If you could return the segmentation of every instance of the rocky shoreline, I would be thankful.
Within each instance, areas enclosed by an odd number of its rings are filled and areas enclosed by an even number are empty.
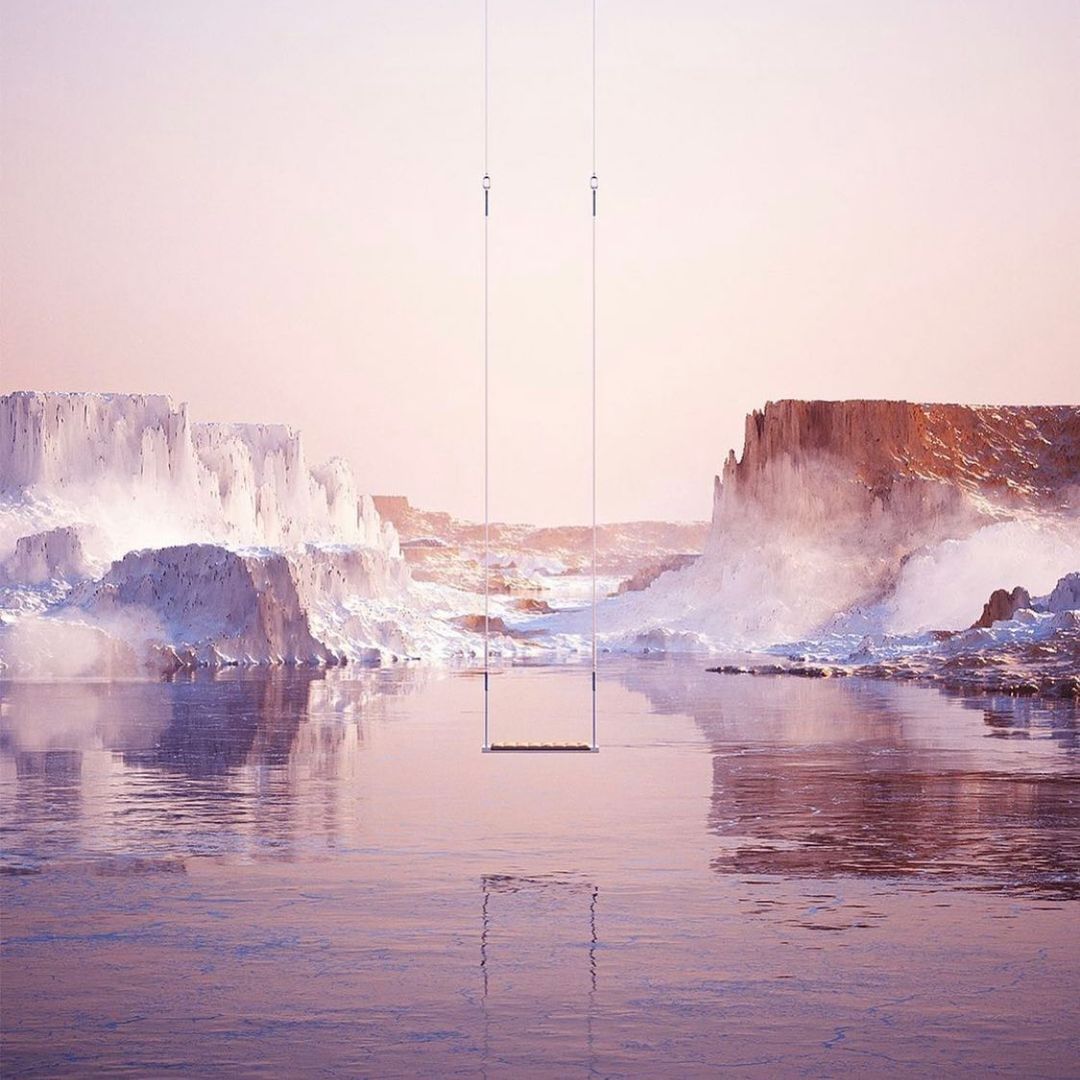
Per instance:
[[[1080,676],[1075,673],[1076,661],[1072,662],[1073,673],[1065,674],[1046,669],[1002,670],[990,660],[985,668],[958,669],[947,667],[938,668],[905,660],[890,664],[852,665],[802,663],[749,665],[724,665],[707,668],[708,672],[728,675],[775,676],[814,678],[858,677],[909,681],[935,686],[950,692],[999,694],[1018,697],[1035,696],[1051,699],[1080,701]]]

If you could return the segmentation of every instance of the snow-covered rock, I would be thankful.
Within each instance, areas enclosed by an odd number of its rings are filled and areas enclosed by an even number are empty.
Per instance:
[[[946,630],[903,635],[871,634],[856,642],[842,634],[775,647],[772,652],[787,657],[791,664],[776,669],[784,673],[805,674],[828,673],[922,680],[955,688],[1021,694],[1037,693],[1055,697],[1080,697],[1080,592],[1073,591],[1080,582],[1080,571],[1063,576],[1051,595],[1058,598],[1052,610],[1043,597],[1032,600],[1032,606],[1016,606],[1010,616],[956,631]],[[1009,606],[1023,600],[1027,591],[1019,587],[1011,593],[998,590]]]
[[[409,597],[410,579],[393,526],[382,521],[370,496],[358,493],[350,469],[340,458],[318,467],[308,465],[300,435],[281,425],[199,423],[190,419],[187,407],[162,396],[18,392],[0,398],[0,668],[86,673],[124,665],[157,669],[231,663],[327,663],[385,658],[405,652],[423,638],[422,618],[407,619],[411,632],[403,633],[399,609],[424,605]]]
[[[289,662],[319,664],[337,659],[312,634],[307,612],[301,601],[288,557],[272,551],[243,554],[212,545],[196,544],[131,553],[115,563],[101,579],[74,592],[69,607],[80,611],[88,622],[146,649],[171,650],[201,664]]]
[[[1080,610],[1080,571],[1068,574],[1060,579],[1045,601],[1045,608],[1051,612],[1062,612]]]
[[[266,549],[230,550],[216,545],[192,544],[127,553],[98,580],[82,583],[46,615],[0,632],[0,654],[7,665],[25,673],[49,672],[57,651],[50,643],[76,644],[87,652],[87,674],[106,658],[114,674],[122,656],[129,656],[131,671],[165,672],[187,667],[268,664],[326,665],[349,661],[377,661],[407,654],[409,643],[396,620],[385,626],[384,604],[406,601],[410,583],[403,561],[372,548],[309,545],[284,551]],[[339,632],[347,622],[349,634]]]
[[[51,581],[74,582],[87,579],[95,569],[85,552],[81,529],[76,526],[63,526],[18,538],[13,552],[0,563],[0,584],[27,585],[39,585]]]

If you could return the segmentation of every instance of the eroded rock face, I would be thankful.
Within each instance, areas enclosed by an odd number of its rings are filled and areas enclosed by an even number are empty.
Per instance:
[[[785,493],[781,480],[788,470],[797,474],[811,463],[829,462],[864,491],[867,499],[886,507],[908,486],[944,485],[988,498],[1006,508],[1044,504],[1056,508],[1075,497],[1080,468],[1080,406],[1023,406],[995,407],[879,401],[786,401],[772,402],[747,417],[743,456],[729,455],[718,492],[730,498],[739,496],[767,503]],[[830,493],[822,491],[815,495],[821,504],[829,502]],[[802,495],[808,504],[816,501],[814,492]]]
[[[800,562],[809,604],[823,591],[814,578],[830,581],[836,610],[889,591],[904,560],[914,552],[969,536],[984,526],[1022,516],[1059,516],[1075,512],[1080,472],[1080,406],[984,407],[881,401],[779,401],[749,415],[742,457],[730,454],[721,480],[717,480],[709,553],[724,556],[735,546],[744,551],[754,546],[785,552],[776,568],[783,583],[785,562]],[[817,552],[817,558],[803,558],[803,552]]]
[[[1031,608],[1032,604],[1030,595],[1024,587],[1017,586],[1010,592],[1005,589],[999,589],[994,591],[985,605],[979,619],[973,624],[973,628],[990,628],[995,622],[1011,620],[1017,611]]]

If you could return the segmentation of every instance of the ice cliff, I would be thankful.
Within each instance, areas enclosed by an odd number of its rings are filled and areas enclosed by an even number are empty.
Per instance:
[[[21,537],[16,540],[14,551],[0,563],[0,583],[10,582],[23,585],[40,585],[50,581],[75,582],[90,577],[94,568],[86,554],[83,541],[83,530],[75,526],[63,526]]]
[[[382,521],[370,496],[358,493],[348,466],[341,460],[311,467],[298,434],[281,425],[201,423],[190,419],[187,407],[162,396],[17,392],[0,398],[0,667],[78,673],[155,670],[232,663],[324,663],[378,659],[421,652],[432,640],[418,614],[435,601],[422,590],[414,590],[393,526]]]
[[[327,616],[344,604],[400,597],[408,586],[408,576],[402,560],[387,560],[371,548],[310,546],[286,551],[233,551],[211,545],[190,545],[130,553],[113,564],[102,578],[79,587],[68,600],[68,607],[90,616],[92,623],[134,645],[153,667],[168,671],[183,667],[278,663],[328,664],[380,658],[378,645],[367,632],[346,640],[326,631]]]
[[[218,541],[233,545],[292,546],[309,541],[355,543],[397,555],[396,533],[382,522],[369,495],[358,494],[348,465],[339,459],[314,468],[307,462],[300,435],[283,425],[205,423],[191,420],[186,404],[175,405],[167,396],[17,392],[0,397],[0,559],[12,550],[18,536],[88,520],[98,528],[103,558],[114,558],[130,550],[193,541]]]

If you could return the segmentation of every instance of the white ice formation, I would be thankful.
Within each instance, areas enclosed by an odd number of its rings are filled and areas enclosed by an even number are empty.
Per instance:
[[[0,397],[0,558],[20,534],[90,520],[101,532],[102,555],[111,559],[130,550],[198,540],[238,545],[291,546],[314,540],[364,545],[397,556],[396,533],[382,522],[369,495],[358,494],[348,465],[339,458],[317,468],[308,464],[299,434],[282,425],[204,423],[190,420],[187,407],[164,396],[19,392]]]
[[[439,630],[428,633],[420,613],[440,600],[412,583],[393,527],[382,521],[369,494],[358,493],[348,465],[338,458],[319,468],[308,465],[300,435],[281,425],[195,423],[186,409],[161,396],[18,392],[0,398],[0,624],[0,664],[17,671],[164,670],[231,663],[327,663],[374,660],[469,646],[459,633],[452,646]]]

